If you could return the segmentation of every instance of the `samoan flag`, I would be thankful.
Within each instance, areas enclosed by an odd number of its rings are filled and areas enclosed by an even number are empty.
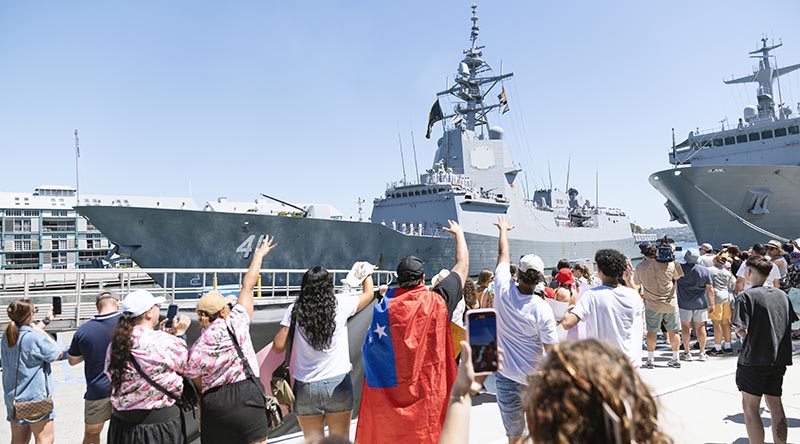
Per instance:
[[[444,423],[451,388],[456,376],[456,368],[450,331],[450,320],[445,302],[439,294],[421,286],[411,289],[393,288],[373,310],[373,317],[362,348],[365,376],[356,435],[356,444],[400,443],[437,443]]]

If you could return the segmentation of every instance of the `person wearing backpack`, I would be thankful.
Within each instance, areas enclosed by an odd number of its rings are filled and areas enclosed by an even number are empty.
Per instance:
[[[107,442],[117,444],[186,444],[183,419],[178,401],[184,389],[183,375],[187,368],[188,351],[184,335],[191,322],[187,316],[179,315],[173,321],[173,329],[165,328],[166,318],[159,325],[160,305],[165,302],[165,297],[155,297],[147,290],[137,290],[127,295],[121,305],[122,314],[113,332],[106,358],[106,373],[110,380],[112,412]]]

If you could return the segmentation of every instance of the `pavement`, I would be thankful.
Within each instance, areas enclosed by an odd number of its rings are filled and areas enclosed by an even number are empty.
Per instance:
[[[661,426],[677,443],[695,443],[716,444],[729,443],[742,444],[748,442],[741,405],[741,398],[735,384],[736,356],[711,357],[705,362],[696,361],[697,351],[693,351],[696,360],[689,362],[682,361],[682,368],[676,370],[665,365],[671,353],[665,344],[659,344],[656,354],[656,369],[640,369],[640,375],[657,399]],[[56,443],[81,443],[83,428],[83,364],[71,368],[64,360],[53,365]],[[490,394],[481,394],[473,399],[470,426],[470,444],[502,444],[506,441],[495,397]],[[789,442],[800,443],[800,341],[795,341],[794,365],[788,367],[783,386],[783,400],[789,427]],[[269,443],[302,444],[302,436],[290,435],[271,439]],[[762,412],[767,442],[772,442],[769,426],[769,414],[764,405]],[[10,428],[0,426],[0,442],[10,442]],[[65,344],[69,344],[69,333],[58,339]],[[492,391],[492,385],[489,381],[486,386]],[[351,432],[355,434],[355,420]]]

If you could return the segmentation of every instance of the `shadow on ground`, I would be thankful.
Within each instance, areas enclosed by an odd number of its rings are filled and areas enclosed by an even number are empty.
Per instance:
[[[745,424],[744,415],[743,413],[739,413],[734,415],[728,415],[722,419],[726,421],[731,421],[740,424]],[[768,413],[763,406],[760,410],[762,422],[763,422],[764,426],[768,428],[771,427],[771,420]],[[800,419],[787,417],[787,426],[790,428],[796,428],[800,427]]]

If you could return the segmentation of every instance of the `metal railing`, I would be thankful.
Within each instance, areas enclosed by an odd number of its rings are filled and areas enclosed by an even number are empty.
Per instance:
[[[52,297],[57,296],[62,298],[62,314],[47,329],[57,331],[74,329],[96,314],[95,299],[102,289],[115,291],[121,299],[131,291],[142,289],[150,291],[153,295],[165,297],[169,303],[175,303],[182,308],[193,308],[203,293],[215,289],[226,295],[238,294],[246,269],[158,269],[125,268],[119,269],[20,270],[0,270],[0,324],[8,323],[6,307],[15,299],[30,298],[39,309],[36,319],[41,319],[52,306]],[[305,269],[263,269],[260,273],[258,282],[254,289],[255,302],[257,306],[293,301],[300,289],[300,285]],[[373,277],[376,288],[380,285],[392,283],[396,275],[394,271],[375,270]],[[344,289],[342,281],[350,270],[328,270],[334,281],[334,286],[337,291]]]

